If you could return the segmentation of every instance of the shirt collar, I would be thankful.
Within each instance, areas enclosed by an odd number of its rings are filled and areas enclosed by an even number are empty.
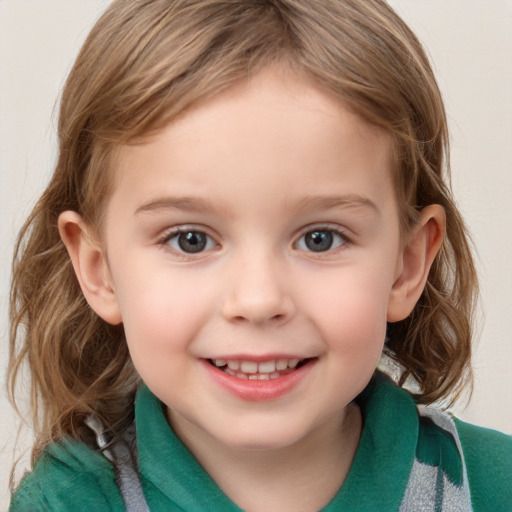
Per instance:
[[[358,399],[364,422],[363,430],[355,458],[343,486],[322,512],[331,512],[342,510],[373,510],[377,503],[381,511],[398,510],[405,491],[414,460],[418,436],[418,419],[415,403],[407,392],[397,387],[387,378],[378,372]],[[185,510],[207,510],[213,512],[238,512],[242,511],[221,490],[177,437],[168,424],[162,403],[152,394],[146,386],[142,385],[137,395],[135,411],[139,457],[139,468],[145,493],[151,508],[152,496],[159,495]]]

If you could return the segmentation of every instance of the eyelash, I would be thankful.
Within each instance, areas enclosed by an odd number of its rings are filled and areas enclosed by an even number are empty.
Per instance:
[[[310,227],[300,235],[300,236],[294,244],[294,247],[299,248],[299,250],[320,256],[329,254],[339,250],[343,250],[348,245],[352,243],[351,239],[347,236],[345,231],[331,226],[324,226],[320,225],[318,226]],[[303,242],[307,247],[300,249],[299,244],[307,235],[312,235],[316,233],[327,233],[333,238],[337,238],[338,241],[331,239],[332,245],[325,250],[316,251],[307,246],[307,242]],[[336,243],[337,243],[336,248],[331,246]]]
[[[160,246],[167,250],[171,250],[175,254],[180,256],[184,259],[196,257],[195,258],[199,257],[204,253],[213,249],[218,245],[212,236],[208,234],[205,230],[187,226],[172,229],[170,232],[165,233],[161,240],[158,242]],[[179,245],[179,237],[182,235],[194,235],[196,238],[196,243],[198,243],[197,238],[199,236],[199,238],[204,237],[205,239],[205,247],[201,248],[197,252],[192,251],[188,252],[181,247],[173,247],[170,242],[176,239]]]
[[[199,228],[190,227],[186,226],[173,229],[165,234],[158,243],[163,247],[184,258],[196,258],[218,246],[218,243],[206,231]],[[344,231],[330,226],[315,226],[303,231],[299,238],[294,242],[293,247],[305,252],[320,255],[327,254],[345,248],[351,241]],[[308,235],[316,234],[328,234],[327,241],[331,245],[324,250],[315,250],[310,247],[306,241],[301,244],[301,241]],[[199,250],[187,252],[181,246],[173,247],[170,242],[176,239],[178,244],[180,243],[179,238],[182,235],[192,235],[189,240],[193,247],[196,243],[200,245]],[[204,245],[203,247],[199,239],[204,237]],[[323,241],[318,240],[318,248]],[[306,245],[301,249],[300,245]],[[335,248],[331,246],[337,244]]]

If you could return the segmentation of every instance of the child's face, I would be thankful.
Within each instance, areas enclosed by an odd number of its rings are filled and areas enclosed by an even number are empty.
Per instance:
[[[232,447],[263,449],[291,445],[342,421],[348,404],[362,391],[376,368],[383,346],[392,291],[402,267],[398,212],[392,181],[392,161],[389,137],[345,109],[339,102],[302,81],[266,71],[191,111],[148,143],[122,148],[115,179],[115,188],[106,210],[105,239],[111,281],[134,364],[149,388],[168,406],[170,422],[180,429]],[[227,373],[224,361],[234,368]]]

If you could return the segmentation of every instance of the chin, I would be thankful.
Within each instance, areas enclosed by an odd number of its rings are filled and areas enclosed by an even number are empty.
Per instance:
[[[285,429],[282,424],[277,428],[273,428],[268,425],[259,425],[255,428],[244,429],[242,432],[240,429],[230,431],[227,435],[217,439],[234,450],[261,452],[284,449],[301,441],[307,436],[307,432],[299,432],[294,428]]]

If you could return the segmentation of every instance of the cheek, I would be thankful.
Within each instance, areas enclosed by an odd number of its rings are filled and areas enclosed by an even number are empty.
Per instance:
[[[322,314],[322,324],[325,338],[334,350],[338,349],[356,358],[360,357],[371,357],[372,353],[376,357],[380,354],[386,331],[386,309],[381,301],[362,293],[353,293],[348,300],[342,299],[331,301]]]
[[[199,291],[190,282],[167,270],[154,267],[152,272],[146,271],[138,275],[133,267],[131,276],[127,279],[123,279],[120,286],[116,290],[123,320],[127,341],[135,365],[144,364],[151,359],[153,365],[159,360],[178,360],[180,355],[185,353],[207,318],[209,305],[215,303],[203,289]]]
[[[366,356],[379,359],[386,332],[387,308],[392,280],[390,273],[372,272],[370,267],[365,269],[346,269],[328,277],[323,282],[323,286],[314,286],[309,296],[311,316],[317,327],[321,331],[324,338],[333,348],[346,352],[357,358]],[[388,275],[389,279],[384,277]]]

